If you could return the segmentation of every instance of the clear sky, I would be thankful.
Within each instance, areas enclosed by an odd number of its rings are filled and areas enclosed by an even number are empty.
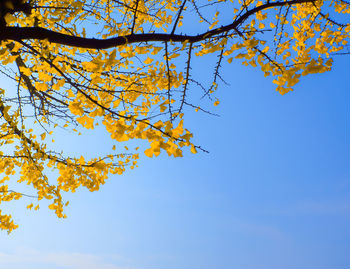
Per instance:
[[[221,102],[219,106],[211,109],[221,117],[193,113],[187,117],[187,126],[191,126],[197,143],[209,150],[210,154],[200,153],[193,155],[187,152],[183,158],[170,158],[164,155],[151,159],[142,156],[137,169],[127,171],[123,176],[114,176],[96,193],[81,191],[68,197],[71,203],[66,212],[69,217],[65,220],[59,219],[49,210],[43,206],[38,212],[28,211],[20,207],[13,207],[13,214],[20,227],[9,236],[4,231],[0,235],[0,268],[23,269],[169,269],[311,269],[350,269],[350,263],[350,95],[348,77],[350,66],[349,55],[336,59],[332,72],[303,78],[292,93],[282,96],[274,90],[274,85],[257,69],[247,68],[236,62],[224,68],[223,75],[231,86],[222,85],[217,94]],[[103,151],[107,143],[104,136],[96,133],[92,140],[74,141],[61,137],[62,148],[72,148],[82,151]],[[202,63],[203,69],[197,67],[194,72],[205,74],[212,71],[205,69],[206,64]]]

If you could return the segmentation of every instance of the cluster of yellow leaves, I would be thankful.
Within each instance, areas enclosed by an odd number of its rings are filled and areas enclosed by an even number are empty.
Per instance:
[[[298,83],[301,76],[317,73],[322,73],[331,70],[332,62],[331,55],[342,50],[348,42],[349,36],[349,18],[333,14],[332,18],[327,12],[344,13],[348,14],[350,11],[350,5],[340,1],[314,1],[307,3],[297,3],[284,8],[280,7],[272,8],[261,11],[255,13],[255,18],[251,18],[240,31],[239,36],[243,40],[232,45],[231,49],[225,49],[224,56],[230,55],[237,50],[241,51],[234,58],[243,59],[242,64],[255,67],[259,64],[266,77],[271,75],[275,77],[273,83],[277,84],[276,90],[283,94],[293,90],[293,86]],[[249,4],[250,9],[271,3],[262,1],[250,1]],[[336,7],[329,10],[328,5]],[[264,38],[261,34],[268,35],[268,38]],[[227,60],[232,63],[232,57]],[[273,36],[267,32],[273,32]]]
[[[82,155],[80,158],[63,158],[57,155],[46,151],[46,145],[36,141],[36,136],[32,134],[32,129],[25,131],[18,129],[18,113],[14,112],[11,116],[11,109],[0,100],[0,106],[1,118],[5,120],[0,126],[0,133],[2,138],[0,141],[0,147],[5,148],[5,152],[0,152],[0,174],[6,174],[0,181],[0,203],[19,199],[24,196],[20,193],[10,190],[6,182],[18,174],[17,183],[25,183],[33,188],[36,192],[35,198],[39,201],[43,199],[52,201],[48,208],[55,211],[57,217],[66,217],[63,211],[64,206],[68,206],[68,202],[64,203],[62,197],[61,193],[69,191],[74,192],[79,186],[83,186],[91,191],[95,191],[99,189],[100,185],[104,184],[108,174],[121,174],[125,171],[125,167],[131,164],[134,166],[138,158],[138,154],[122,154],[106,156],[104,159],[98,158],[86,161]],[[0,227],[10,232],[17,227],[12,220],[10,215],[0,213],[1,222]],[[57,171],[59,175],[57,179],[57,184],[50,183],[49,178],[43,173],[48,167]],[[33,206],[32,202],[26,207],[30,210]],[[46,136],[44,132],[40,137],[43,141]],[[39,205],[35,205],[34,210],[39,209]]]

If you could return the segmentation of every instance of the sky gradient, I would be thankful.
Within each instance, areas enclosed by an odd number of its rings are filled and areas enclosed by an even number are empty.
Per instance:
[[[13,205],[13,216],[20,227],[9,236],[4,232],[0,234],[0,268],[25,269],[69,269],[211,269],[215,268],[226,269],[350,269],[350,122],[350,93],[347,78],[350,65],[348,56],[336,58],[332,72],[302,78],[295,91],[282,96],[274,90],[274,85],[259,70],[242,66],[237,62],[225,66],[222,74],[231,85],[222,85],[217,94],[221,104],[211,109],[218,117],[197,113],[187,116],[187,124],[195,134],[195,141],[211,152],[194,154],[187,152],[183,158],[170,158],[163,154],[157,158],[141,157],[138,169],[128,170],[123,176],[112,176],[99,192],[92,193],[82,190],[65,197],[71,202],[65,213],[69,216],[66,220],[59,219],[49,210],[43,206],[39,212],[29,211],[19,206]],[[107,150],[111,145],[98,133],[93,136],[87,136],[78,143],[63,136],[55,139],[63,148],[91,153]],[[200,62],[193,71],[205,76],[213,71]]]

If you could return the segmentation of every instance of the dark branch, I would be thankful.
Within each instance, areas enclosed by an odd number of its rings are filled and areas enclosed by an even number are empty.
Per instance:
[[[238,28],[246,20],[252,15],[260,11],[274,7],[281,6],[288,6],[297,4],[314,2],[314,0],[289,0],[291,1],[277,2],[270,2],[247,11],[235,20],[233,23],[196,35],[169,34],[159,33],[132,34],[106,39],[99,39],[78,37],[60,33],[39,27],[3,27],[0,40],[10,40],[19,41],[31,39],[43,40],[46,39],[50,42],[75,47],[94,49],[104,49],[121,46],[127,44],[143,42],[149,42],[153,41],[164,42],[170,41],[175,42],[183,42],[187,40],[191,43],[199,42]]]

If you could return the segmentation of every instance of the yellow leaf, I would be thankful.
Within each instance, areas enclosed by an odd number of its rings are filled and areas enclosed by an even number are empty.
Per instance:
[[[30,69],[22,66],[20,68],[21,73],[26,76],[30,76],[32,73]]]
[[[151,64],[153,61],[154,60],[148,57],[147,58],[144,62],[146,64]]]
[[[44,140],[46,136],[46,133],[43,133],[39,136],[41,136],[41,140]]]
[[[245,57],[247,55],[245,54],[241,53],[239,54],[234,58],[240,59]]]
[[[68,106],[72,114],[81,116],[82,114],[83,116],[84,111],[82,107],[80,102],[75,101],[68,104],[70,105]]]
[[[82,165],[85,165],[85,160],[83,156],[82,155],[79,159],[79,163]]]
[[[7,13],[4,17],[4,18],[6,22],[6,24],[10,24],[12,22],[16,21],[16,18],[12,15],[9,13]]]
[[[85,115],[85,116],[77,118],[77,121],[84,127],[88,129],[93,129],[94,127],[94,119],[89,117]]]
[[[191,148],[191,153],[196,154],[197,152],[196,148],[192,145]]]

